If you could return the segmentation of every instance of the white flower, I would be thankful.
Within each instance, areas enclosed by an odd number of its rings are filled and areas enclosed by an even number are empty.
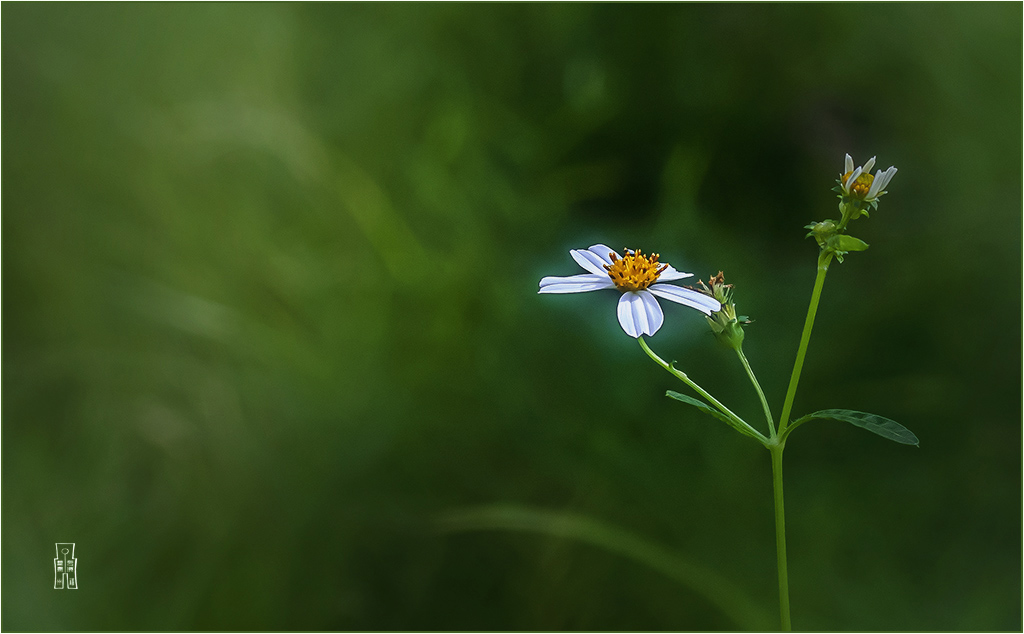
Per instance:
[[[854,161],[850,155],[846,153],[843,173],[840,177],[840,182],[843,193],[849,197],[871,202],[885,193],[884,189],[898,170],[894,166],[890,166],[884,173],[880,170],[873,176],[869,173],[875,162],[874,156],[861,167],[854,168]]]
[[[545,277],[541,280],[539,293],[574,293],[617,288],[622,294],[618,302],[617,313],[619,322],[625,332],[635,338],[656,333],[664,321],[664,314],[655,296],[694,308],[708,315],[721,309],[721,304],[713,298],[698,291],[660,282],[684,279],[694,274],[678,271],[670,265],[658,262],[659,254],[647,255],[627,249],[621,258],[615,251],[599,243],[586,250],[570,250],[570,256],[589,273],[565,277]]]

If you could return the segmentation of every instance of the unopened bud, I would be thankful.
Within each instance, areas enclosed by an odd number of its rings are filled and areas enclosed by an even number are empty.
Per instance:
[[[722,308],[706,318],[717,340],[725,346],[740,351],[744,337],[743,325],[751,323],[744,317],[737,317],[735,305],[732,300],[733,286],[725,283],[723,273],[719,272],[716,276],[710,277],[707,283],[699,281],[700,288],[695,289],[713,297],[720,302]]]
[[[810,224],[803,227],[811,231],[804,237],[809,237],[813,236],[820,247],[824,247],[828,240],[837,234],[838,230],[838,226],[832,219]]]

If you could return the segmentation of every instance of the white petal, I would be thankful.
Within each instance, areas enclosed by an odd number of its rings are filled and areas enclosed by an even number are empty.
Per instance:
[[[540,282],[541,287],[554,283],[573,282],[578,282],[582,283],[603,281],[605,279],[611,280],[606,275],[586,274],[578,274],[580,275],[566,276],[562,277],[556,276],[545,276]]]
[[[588,251],[598,256],[602,260],[603,264],[611,264],[613,263],[609,255],[612,251],[618,253],[614,250],[602,244],[596,244],[589,247]]]
[[[882,184],[879,186],[882,191],[889,183],[897,172],[899,170],[893,166],[890,166],[882,176]]]
[[[570,254],[577,263],[583,268],[592,273],[602,275],[607,275],[607,271],[602,267],[607,263],[589,250],[571,250]]]
[[[872,157],[862,168],[862,173],[870,173],[870,172],[876,161],[876,157]]]
[[[854,169],[854,162],[852,158],[849,154],[845,154],[845,168],[843,172],[844,174],[852,172]]]
[[[656,298],[649,291],[640,291],[636,294],[640,295],[646,310],[649,326],[649,330],[648,335],[653,335],[662,327],[664,320],[664,314]]]
[[[641,334],[652,335],[660,328],[664,320],[664,315],[662,310],[654,297],[648,291],[624,292],[618,301],[617,314],[620,325],[626,333],[635,338],[639,337]]]
[[[872,182],[872,184],[865,198],[870,201],[871,199],[875,198],[884,185],[883,178],[883,173],[880,169],[876,174]]]
[[[541,280],[539,293],[573,293],[614,288],[614,283],[607,275],[601,276],[593,274],[583,274],[567,277],[545,277]]]
[[[662,281],[669,281],[687,278],[693,276],[693,274],[679,271],[670,265],[659,275],[658,279]]]
[[[653,294],[668,300],[694,308],[708,315],[721,309],[721,305],[716,299],[697,291],[668,284],[659,284],[651,285],[648,289]]]
[[[843,187],[849,192],[850,187],[856,180],[862,172],[862,168],[858,168],[852,172]]]
[[[884,189],[898,170],[892,166],[884,172],[879,170],[874,179],[871,187],[866,198],[869,200],[884,192]]]

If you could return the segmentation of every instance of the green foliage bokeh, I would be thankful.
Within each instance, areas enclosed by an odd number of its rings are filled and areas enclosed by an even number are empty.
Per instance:
[[[786,494],[794,626],[808,630],[1015,630],[1021,628],[1021,4],[1000,4],[32,4],[8,3],[2,28],[3,629],[10,630],[615,630],[737,629],[737,621],[691,588],[618,554],[564,536],[441,530],[438,516],[493,502],[572,513],[615,525],[728,578],[755,602],[764,628],[775,627],[775,563],[768,454],[756,444],[663,394],[685,388],[653,364],[615,322],[613,293],[538,297],[539,277],[580,273],[566,251],[599,242],[660,252],[663,260],[702,277],[724,270],[741,313],[752,316],[744,347],[778,415],[813,280],[817,248],[800,227],[836,214],[833,186],[845,153],[900,168],[879,211],[850,230],[872,246],[829,273],[794,415],[831,407],[871,411],[901,422],[921,437],[921,449],[903,447],[838,422],[809,422],[788,443]],[[744,374],[695,311],[668,305],[666,324],[650,345],[752,422],[761,411]],[[53,543],[76,541],[80,591],[52,590]]]

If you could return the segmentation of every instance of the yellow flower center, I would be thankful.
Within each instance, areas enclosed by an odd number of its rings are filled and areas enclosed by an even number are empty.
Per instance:
[[[613,282],[620,291],[637,291],[646,289],[655,282],[668,265],[659,263],[659,254],[653,254],[649,256],[642,254],[640,250],[630,253],[628,252],[620,258],[615,252],[608,253],[613,263],[604,266]]]
[[[852,195],[857,198],[864,199],[869,191],[874,178],[870,173],[863,173],[850,185],[849,190]],[[844,184],[852,174],[852,172],[848,172],[841,177]]]

